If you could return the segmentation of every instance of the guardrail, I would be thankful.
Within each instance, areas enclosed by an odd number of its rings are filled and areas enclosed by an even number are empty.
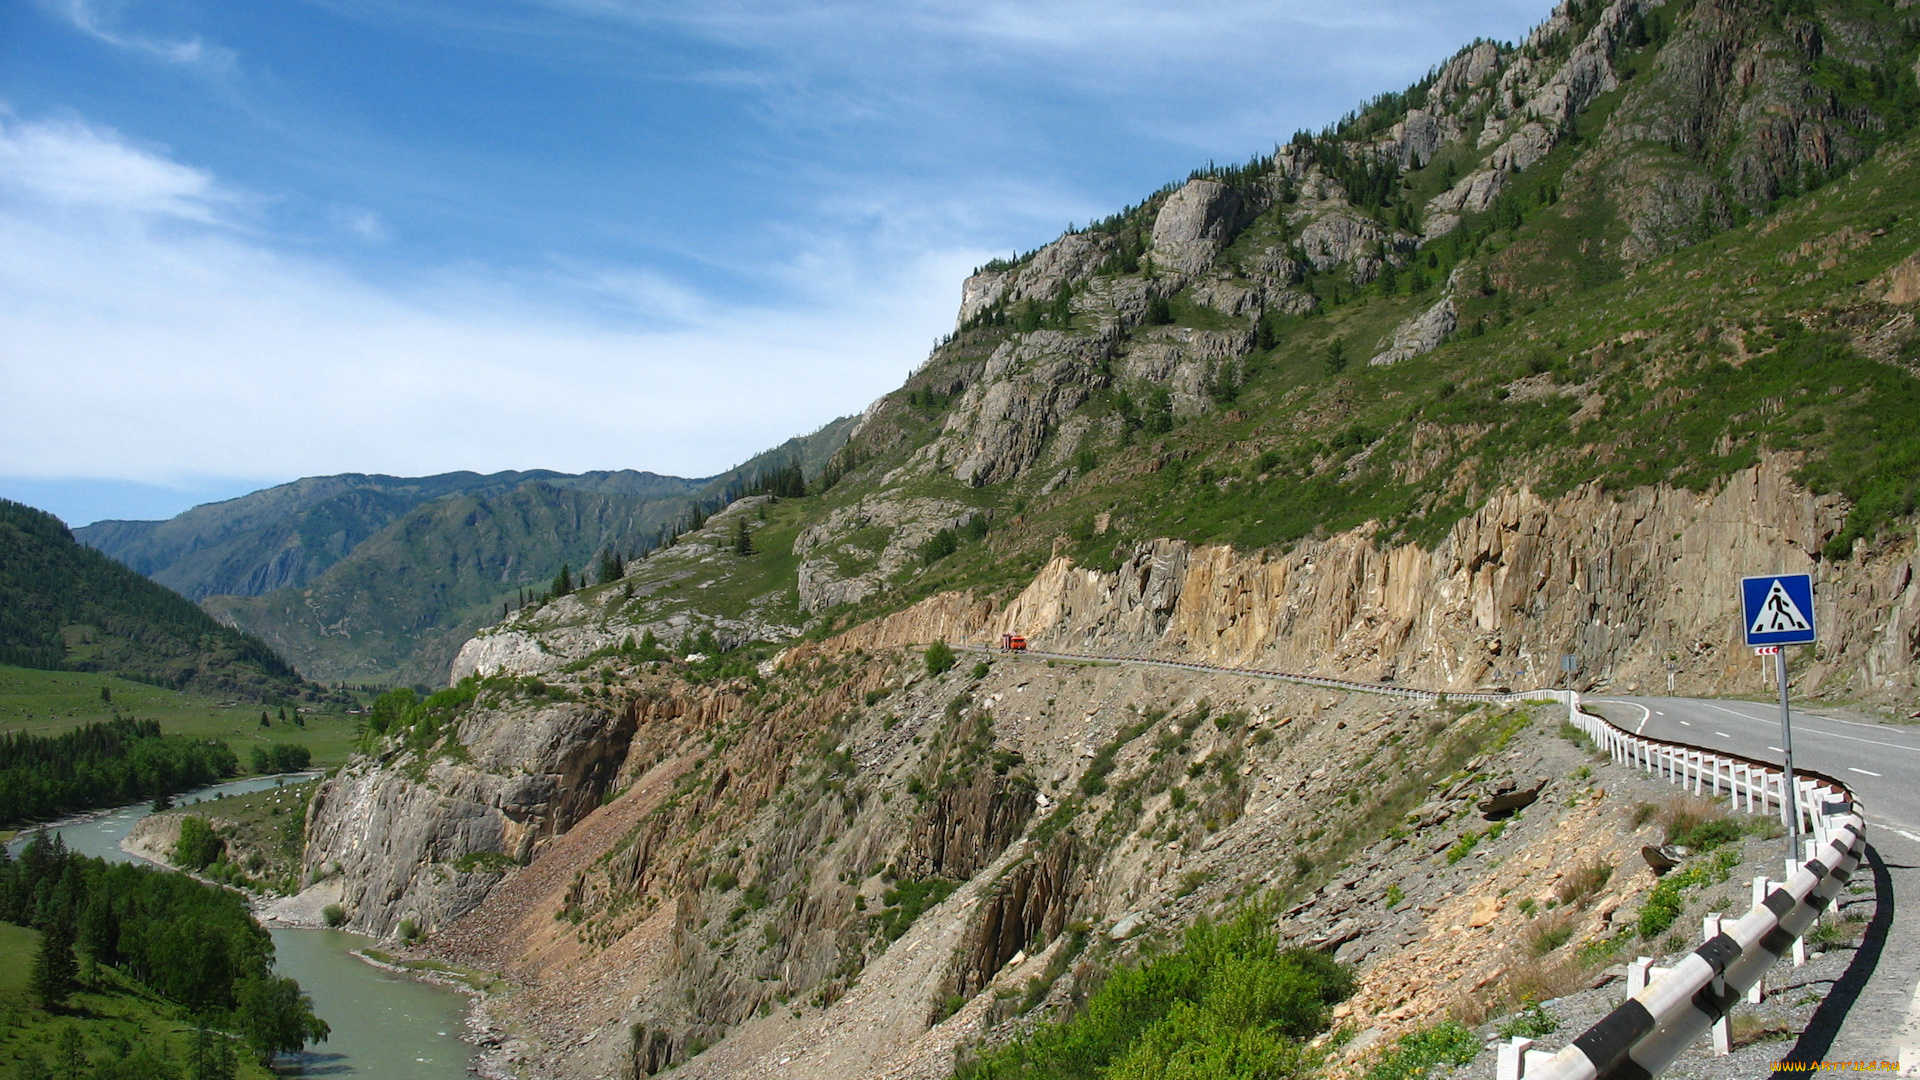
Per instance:
[[[1806,860],[1793,862],[1788,880],[1770,886],[1746,915],[1718,932],[1662,977],[1655,980],[1549,1060],[1531,1066],[1523,1052],[1506,1061],[1514,1080],[1625,1080],[1656,1075],[1694,1041],[1720,1021],[1800,939],[1836,897],[1858,865],[1864,851],[1865,827],[1850,790],[1836,778],[1796,771],[1796,804],[1804,831],[1812,834]],[[1728,794],[1734,808],[1757,814],[1776,813],[1784,825],[1788,822],[1783,769],[1769,763],[1630,733],[1580,706],[1577,696],[1570,702],[1570,720],[1619,763],[1644,769],[1701,794]]]
[[[1542,1080],[1641,1080],[1658,1074],[1694,1041],[1714,1027],[1808,931],[1857,868],[1864,850],[1865,828],[1850,789],[1838,779],[1796,769],[1795,798],[1802,833],[1810,835],[1804,861],[1791,861],[1786,882],[1771,882],[1749,912],[1737,921],[1719,919],[1717,931],[1688,957],[1629,997],[1628,1001],[1550,1058],[1517,1046],[1500,1061],[1502,1078]],[[1153,659],[1026,650],[1025,655],[1042,659],[1118,663],[1247,676],[1296,684],[1424,700],[1495,702],[1554,701],[1568,705],[1569,720],[1620,764],[1657,774],[1698,794],[1727,794],[1735,809],[1754,814],[1775,814],[1787,825],[1784,769],[1771,763],[1635,734],[1582,707],[1577,691],[1539,690],[1515,693],[1455,693],[1262,670]],[[969,651],[996,652],[991,647],[961,646]]]

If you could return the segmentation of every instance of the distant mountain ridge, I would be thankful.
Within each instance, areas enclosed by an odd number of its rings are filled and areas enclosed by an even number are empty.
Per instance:
[[[355,473],[305,478],[226,501],[199,506],[166,521],[102,521],[73,532],[78,540],[198,602],[221,622],[259,636],[315,678],[332,682],[433,684],[444,678],[455,652],[476,629],[502,617],[503,605],[546,587],[564,565],[583,578],[602,551],[640,553],[699,508],[714,510],[760,473],[796,460],[807,475],[817,475],[845,442],[858,418],[845,417],[784,443],[714,477],[686,478],[629,470],[569,474],[546,470],[448,473],[419,478]]]
[[[56,516],[22,504],[0,499],[0,662],[28,667],[104,672],[158,685],[260,700],[319,700],[325,694],[303,680],[288,662],[258,638],[220,623],[184,597],[81,544]]]
[[[418,478],[355,473],[305,478],[229,500],[201,505],[165,521],[102,521],[74,530],[75,538],[196,601],[215,595],[255,596],[281,588],[304,586],[387,526],[423,504],[452,496],[488,497],[531,483],[659,500],[691,495],[707,482],[634,471],[608,471],[569,475],[545,469],[481,474],[463,471]]]

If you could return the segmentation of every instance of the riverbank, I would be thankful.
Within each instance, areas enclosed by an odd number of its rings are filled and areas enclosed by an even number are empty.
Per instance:
[[[274,898],[236,889],[248,898],[250,909],[275,940],[276,973],[295,978],[313,998],[315,1011],[333,1026],[330,1041],[281,1059],[282,1074],[388,1080],[465,1080],[491,1021],[484,1017],[469,1025],[473,999],[411,973],[386,972],[352,953],[377,944],[364,937],[321,928],[325,892]],[[152,809],[144,805],[89,812],[49,826],[74,853],[119,862],[138,861],[172,870],[154,832],[145,843],[124,844]],[[237,808],[236,797],[275,789],[315,774],[275,777],[254,777],[188,793],[180,798],[187,811]]]

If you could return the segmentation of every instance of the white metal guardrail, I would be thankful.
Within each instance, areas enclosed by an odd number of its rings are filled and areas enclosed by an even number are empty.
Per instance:
[[[1805,861],[1791,861],[1786,882],[1766,882],[1752,909],[1738,921],[1719,919],[1717,933],[1550,1059],[1531,1064],[1523,1046],[1502,1055],[1502,1074],[1536,1080],[1646,1080],[1666,1068],[1686,1047],[1713,1028],[1809,930],[1857,868],[1864,851],[1865,827],[1850,789],[1837,779],[1796,769],[1795,800],[1807,849]],[[1770,763],[1634,734],[1581,707],[1578,692],[1553,690],[1451,693],[1383,684],[1178,661],[1027,650],[1024,655],[1042,659],[1121,663],[1247,676],[1290,683],[1432,701],[1556,701],[1568,705],[1569,720],[1618,763],[1653,773],[1702,796],[1726,794],[1735,809],[1754,814],[1773,814],[1788,823],[1783,768]],[[995,652],[991,647],[962,646],[972,652]]]

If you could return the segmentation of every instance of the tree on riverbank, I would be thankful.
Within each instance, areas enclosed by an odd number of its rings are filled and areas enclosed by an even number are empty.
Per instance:
[[[237,1023],[247,1043],[264,1063],[269,1063],[277,1052],[296,1053],[309,1043],[325,1041],[330,1035],[330,1026],[314,1014],[310,998],[292,978],[269,976],[249,979],[240,985],[238,994]]]
[[[45,929],[29,969],[28,988],[33,998],[44,1010],[53,1011],[64,1007],[74,988],[77,966],[73,948],[74,936],[71,923],[63,918],[55,921]]]

